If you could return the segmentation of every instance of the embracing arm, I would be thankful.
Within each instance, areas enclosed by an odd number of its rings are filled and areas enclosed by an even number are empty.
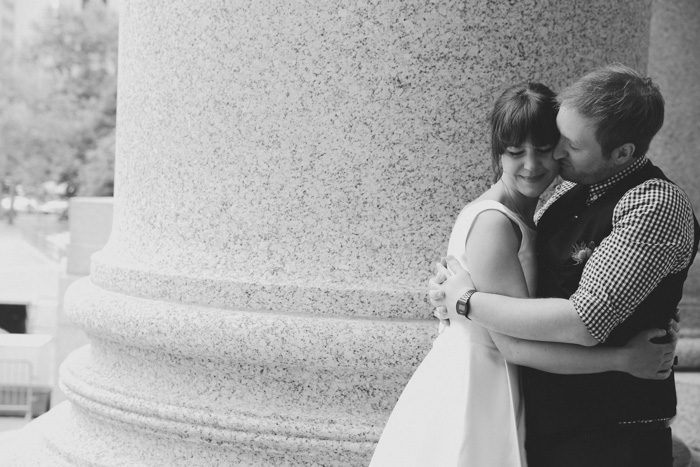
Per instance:
[[[648,340],[665,334],[664,330],[647,330],[635,337],[624,347],[617,348],[607,347],[588,348],[578,345],[526,340],[508,336],[491,331],[492,338],[507,361],[550,372],[572,374],[611,371],[624,371],[639,377],[662,379],[668,377],[675,348],[675,341],[665,345],[655,345]],[[466,248],[466,257],[474,284],[481,291],[490,292],[475,294],[472,299],[479,296],[500,298],[535,303],[542,300],[524,300],[528,293],[524,275],[517,254],[520,243],[510,220],[497,211],[486,211],[477,218],[469,235]],[[525,310],[521,307],[516,310],[504,310],[506,316],[516,324],[504,323],[504,327],[516,329],[520,326],[549,329],[546,320],[559,312],[539,313],[534,310]],[[488,304],[484,308],[484,320],[488,322],[491,318],[485,310],[490,308]],[[493,294],[508,294],[516,297],[506,297]],[[583,325],[574,311],[577,321]]]
[[[571,301],[557,298],[528,298],[523,292],[513,293],[512,285],[503,283],[504,287],[498,287],[497,278],[510,271],[492,272],[492,286],[483,287],[476,275],[472,257],[469,262],[472,275],[462,268],[457,259],[453,257],[447,257],[445,265],[437,263],[438,275],[447,278],[439,284],[434,278],[430,281],[433,295],[439,294],[439,298],[431,300],[435,306],[443,306],[448,310],[454,309],[458,300],[467,290],[476,288],[478,292],[473,294],[469,302],[469,319],[477,322],[491,331],[523,339],[568,343],[590,346],[598,344],[577,313]],[[480,244],[487,239],[478,239],[474,236],[475,245],[467,245],[468,249],[476,247],[477,242],[482,249],[489,246]],[[521,269],[516,255],[509,266]],[[487,250],[482,250],[475,256],[480,259]]]
[[[475,293],[470,300],[470,318],[491,330],[513,336],[527,339],[579,344],[586,346],[593,346],[599,343],[592,335],[579,316],[570,300],[555,298],[533,299],[524,300],[491,293]]]
[[[670,326],[672,341],[665,344],[654,344],[649,340],[665,335],[666,331],[659,329],[645,330],[634,337],[623,347],[586,347],[578,345],[524,340],[492,332],[491,335],[506,361],[552,373],[569,374],[598,373],[608,371],[619,371],[628,373],[636,377],[648,379],[666,379],[670,374],[678,337],[677,333],[678,325],[675,323]]]
[[[660,180],[651,180],[630,191],[621,199],[613,212],[613,232],[601,242],[586,265],[578,289],[569,300],[554,298],[524,300],[485,293],[475,293],[470,300],[470,318],[491,330],[520,338],[594,345],[605,340],[617,324],[626,320],[648,294],[668,273],[677,272],[687,265],[692,252],[693,213],[686,196],[673,184]],[[473,287],[467,272],[455,270],[457,274],[445,282],[443,305],[449,309],[465,291]],[[456,260],[451,258],[447,263],[460,269]]]

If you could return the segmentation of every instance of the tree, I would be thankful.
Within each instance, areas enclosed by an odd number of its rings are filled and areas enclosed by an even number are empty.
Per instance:
[[[67,184],[67,195],[111,195],[113,182],[114,132],[116,116],[117,44],[117,15],[99,2],[89,2],[82,11],[63,9],[48,14],[37,30],[35,41],[19,52],[17,59],[0,63],[0,176],[8,192],[16,185],[22,185],[27,192],[39,197],[47,181]]]

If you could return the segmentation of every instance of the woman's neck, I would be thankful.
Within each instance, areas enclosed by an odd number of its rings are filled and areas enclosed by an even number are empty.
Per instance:
[[[498,201],[503,204],[518,215],[523,221],[527,225],[534,228],[534,216],[538,201],[538,198],[532,198],[524,195],[514,188],[509,186],[507,182],[501,179],[493,186],[500,199]]]

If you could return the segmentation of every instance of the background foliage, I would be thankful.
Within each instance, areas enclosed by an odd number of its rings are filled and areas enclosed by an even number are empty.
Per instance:
[[[5,56],[0,63],[0,175],[4,193],[24,192],[28,196],[41,200],[56,194],[55,186],[63,196],[111,196],[113,192],[113,179],[117,81],[117,43],[118,21],[115,13],[98,2],[90,2],[82,12],[65,9],[49,12],[38,28],[34,40],[12,56]]]

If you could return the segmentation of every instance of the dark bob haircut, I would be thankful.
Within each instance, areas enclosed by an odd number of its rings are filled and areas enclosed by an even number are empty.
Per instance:
[[[496,101],[490,117],[491,134],[492,165],[495,175],[495,180],[501,179],[500,158],[508,147],[519,147],[528,141],[536,147],[555,146],[559,140],[560,134],[556,125],[558,106],[555,93],[546,86],[540,83],[530,82],[516,85],[505,90]]]

